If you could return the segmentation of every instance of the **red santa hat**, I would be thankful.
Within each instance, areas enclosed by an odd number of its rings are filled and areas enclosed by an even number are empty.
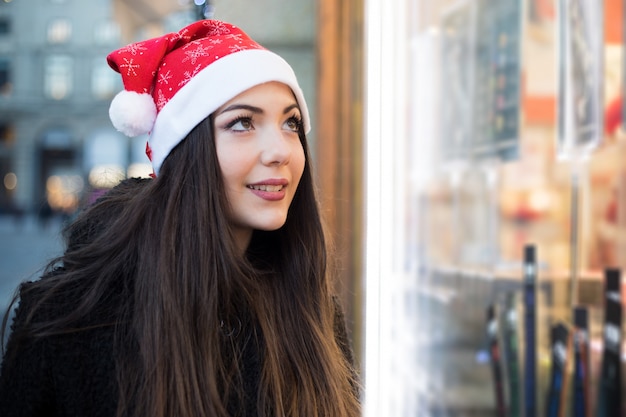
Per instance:
[[[310,131],[310,121],[306,102],[293,70],[285,60],[276,54],[262,47],[236,26],[216,20],[202,20],[194,23],[177,32],[132,44],[111,53],[107,58],[108,64],[122,76],[124,90],[117,94],[110,105],[109,116],[115,128],[129,137],[150,134],[146,150],[156,175],[169,152],[200,122],[232,98],[252,87],[270,81],[282,82],[291,88],[301,110],[305,132]]]

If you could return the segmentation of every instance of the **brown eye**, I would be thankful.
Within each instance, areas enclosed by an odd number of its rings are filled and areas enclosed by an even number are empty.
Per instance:
[[[296,132],[298,132],[300,128],[302,121],[298,117],[294,116],[294,117],[289,118],[285,123],[286,128],[291,131]]]
[[[241,117],[234,120],[230,123],[228,124],[227,128],[234,131],[249,131],[253,129],[254,127],[251,118],[247,117]]]

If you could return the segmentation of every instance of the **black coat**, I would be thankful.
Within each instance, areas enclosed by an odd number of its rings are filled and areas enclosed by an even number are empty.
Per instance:
[[[115,417],[118,400],[115,365],[114,330],[112,325],[99,325],[93,328],[72,333],[35,339],[30,339],[18,345],[13,335],[23,325],[26,308],[36,301],[32,297],[24,297],[20,302],[12,327],[14,331],[9,339],[4,360],[0,369],[0,417],[33,417],[37,416],[64,417]],[[242,367],[246,394],[245,417],[256,417],[255,398],[260,376],[260,363],[258,350],[253,343],[245,344]],[[337,307],[335,317],[335,332],[337,340],[349,361],[353,359],[341,309]],[[103,323],[98,318],[95,322]]]

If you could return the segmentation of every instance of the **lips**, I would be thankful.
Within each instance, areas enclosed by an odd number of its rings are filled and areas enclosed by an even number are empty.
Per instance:
[[[285,189],[289,182],[285,179],[268,179],[252,184],[248,184],[246,187],[252,191],[252,193],[261,198],[268,201],[278,201],[283,199],[286,194]]]

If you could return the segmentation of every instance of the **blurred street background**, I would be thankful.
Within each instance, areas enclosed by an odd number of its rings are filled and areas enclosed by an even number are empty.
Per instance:
[[[64,220],[58,216],[46,219],[41,219],[32,215],[26,215],[19,218],[6,215],[0,215],[0,320],[4,314],[13,294],[22,281],[37,279],[48,261],[62,253],[62,239],[60,231]]]

